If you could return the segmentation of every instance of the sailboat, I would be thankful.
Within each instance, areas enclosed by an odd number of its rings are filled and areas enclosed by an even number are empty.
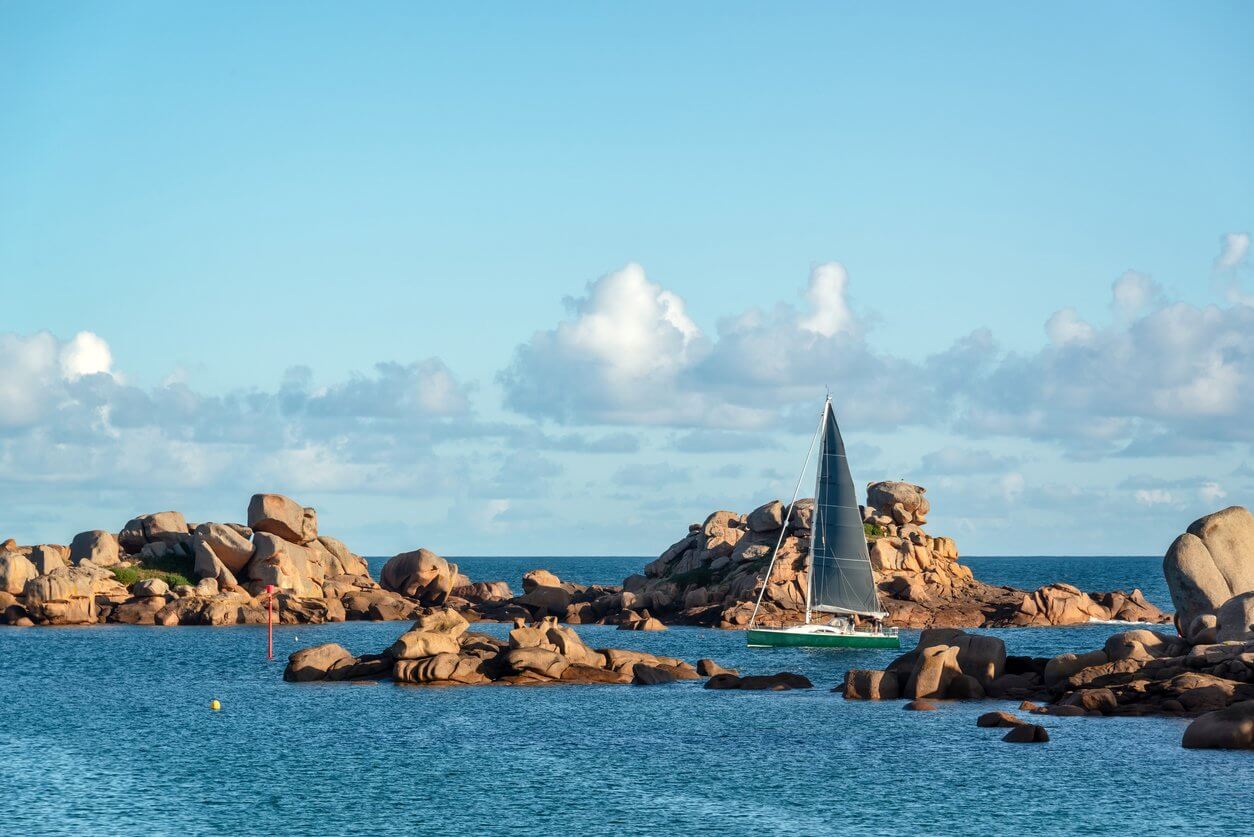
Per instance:
[[[823,411],[767,570],[747,631],[748,646],[755,647],[900,648],[898,629],[883,626],[887,614],[881,607],[869,557],[864,527],[841,435],[828,394]],[[783,628],[756,628],[756,621],[775,561],[797,503],[797,494],[818,440],[819,454],[806,578],[805,623]],[[815,621],[814,614],[819,614],[827,621]]]

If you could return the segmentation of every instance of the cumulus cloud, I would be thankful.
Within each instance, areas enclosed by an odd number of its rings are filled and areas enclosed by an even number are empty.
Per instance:
[[[853,331],[856,322],[846,299],[848,276],[846,269],[841,264],[833,262],[820,265],[812,270],[808,287],[805,294],[810,307],[810,313],[800,318],[799,324],[802,329],[829,338],[839,333]]]
[[[1034,354],[996,352],[997,362],[955,379],[952,392],[960,408],[956,426],[968,432],[1015,436],[1058,442],[1080,457],[1114,454],[1136,442],[1151,453],[1147,440],[1169,438],[1177,449],[1189,444],[1254,440],[1254,425],[1242,419],[1254,409],[1254,309],[1244,306],[1198,306],[1177,302],[1162,305],[1132,319],[1099,328],[1080,323],[1070,313],[1058,312],[1049,321],[1055,325],[1049,344]]]
[[[1249,253],[1250,243],[1250,234],[1243,232],[1230,232],[1222,236],[1220,252],[1215,261],[1214,266],[1217,271],[1233,270],[1245,264]]]
[[[1125,319],[1131,319],[1162,300],[1162,288],[1149,277],[1141,273],[1129,270],[1116,280],[1112,287],[1112,305],[1118,315]]]
[[[114,371],[111,349],[103,338],[85,331],[64,342],[44,331],[32,335],[0,334],[0,476],[12,483],[35,482],[112,486],[161,484],[206,485],[234,482],[251,488],[260,480],[329,488],[379,490],[405,481],[430,483],[431,474],[413,465],[421,460],[431,463],[433,444],[476,432],[476,423],[469,420],[469,390],[435,357],[409,364],[381,363],[369,374],[315,387],[310,369],[294,368],[275,391],[242,391],[219,395],[202,394],[177,380],[147,390],[131,385]]]
[[[768,311],[754,307],[719,322],[713,338],[702,331],[688,315],[683,299],[647,278],[640,265],[631,264],[590,284],[585,296],[569,302],[570,317],[550,330],[537,332],[516,350],[512,363],[498,375],[509,407],[524,415],[567,423],[593,423],[752,430],[792,425],[793,410],[807,404],[803,424],[810,424],[826,384],[831,386],[841,414],[857,421],[873,418],[879,426],[922,421],[918,366],[871,351],[847,299],[849,277],[843,266],[829,262],[812,269],[805,292],[805,311],[781,303]]]
[[[1193,304],[1167,300],[1160,286],[1145,274],[1130,270],[1112,281],[1110,322],[1090,322],[1073,307],[1061,307],[1045,321],[1045,342],[1035,351],[1005,351],[987,328],[975,331],[924,360],[873,350],[849,301],[851,278],[842,266],[832,262],[813,269],[803,294],[808,306],[752,307],[719,321],[714,335],[703,333],[678,297],[650,279],[634,264],[591,283],[585,296],[570,302],[570,317],[518,347],[512,363],[499,376],[509,406],[528,417],[591,425],[661,425],[691,430],[673,443],[680,449],[738,446],[733,432],[758,434],[771,428],[808,430],[824,385],[829,385],[845,428],[927,425],[968,437],[1008,436],[1058,444],[1075,458],[1181,454],[1254,439],[1254,424],[1241,419],[1254,412],[1254,307]],[[948,467],[938,455],[929,467]]]
[[[1046,333],[1051,343],[1060,346],[1071,344],[1082,344],[1091,341],[1096,333],[1095,329],[1081,318],[1076,309],[1068,307],[1056,311],[1047,321],[1045,325]]]
[[[665,423],[670,417],[700,411],[699,399],[688,398],[677,388],[678,377],[708,349],[699,327],[687,316],[682,299],[648,279],[641,265],[632,263],[589,284],[585,297],[566,300],[571,316],[552,330],[536,332],[529,342],[518,347],[512,364],[498,375],[509,406],[520,413],[565,422],[583,421],[634,424]]]

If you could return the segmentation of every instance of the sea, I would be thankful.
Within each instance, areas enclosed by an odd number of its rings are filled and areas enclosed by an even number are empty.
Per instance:
[[[12,835],[423,834],[747,834],[833,835],[1146,834],[1233,835],[1254,833],[1254,753],[1182,750],[1179,743],[1187,721],[1175,719],[1034,717],[1051,735],[1046,745],[1006,745],[1002,730],[976,728],[979,713],[1016,707],[1008,702],[943,703],[935,712],[903,712],[901,702],[848,702],[831,690],[850,668],[882,668],[899,652],[746,648],[742,632],[677,626],[659,633],[621,632],[610,626],[577,626],[588,645],[639,649],[694,661],[705,656],[746,673],[799,672],[814,681],[814,690],[779,692],[706,691],[699,680],[655,687],[599,686],[425,688],[390,684],[285,683],[281,676],[288,653],[316,643],[339,642],[355,653],[379,652],[406,627],[403,623],[350,623],[276,628],[274,660],[267,660],[265,627],[0,628],[0,823]],[[963,558],[983,581],[1027,588],[1062,580],[1091,591],[1138,587],[1158,606],[1171,609],[1158,557],[1055,557]],[[650,559],[638,557],[538,557],[454,558],[474,580],[505,579],[518,591],[523,571],[543,567],[579,583],[618,583]],[[1099,647],[1118,627],[1101,625],[995,630],[1013,654],[1050,655]],[[509,626],[484,622],[474,628],[503,637]],[[913,647],[917,634],[906,631],[902,649]]]

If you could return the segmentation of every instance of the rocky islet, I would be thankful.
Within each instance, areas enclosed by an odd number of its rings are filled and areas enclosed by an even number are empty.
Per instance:
[[[1100,649],[1045,658],[1008,656],[1002,639],[950,629],[924,630],[916,647],[881,671],[851,670],[839,688],[849,700],[937,699],[954,700],[993,698],[1043,702],[1029,709],[1033,714],[1063,716],[1133,716],[1156,715],[1195,718],[1186,731],[1182,745],[1192,748],[1254,749],[1254,624],[1246,605],[1254,585],[1254,517],[1244,508],[1232,507],[1197,520],[1169,549],[1164,560],[1164,573],[1174,603],[1180,608],[1177,624],[1188,624],[1185,634],[1139,629],[1113,634]],[[982,716],[991,723],[1005,712]]]

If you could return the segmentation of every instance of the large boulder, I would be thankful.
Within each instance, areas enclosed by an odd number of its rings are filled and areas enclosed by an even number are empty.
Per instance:
[[[380,583],[384,590],[392,591],[431,605],[443,605],[447,600],[454,586],[458,572],[457,566],[425,548],[414,551],[398,554],[386,562],[380,574]]]
[[[25,606],[29,616],[35,623],[58,625],[94,623],[98,617],[95,600],[96,586],[96,573],[81,567],[67,568],[63,567],[29,580],[24,588]]]
[[[74,565],[78,565],[84,560],[88,560],[100,567],[115,565],[120,561],[119,547],[116,537],[111,533],[100,530],[92,530],[77,534],[72,540],[70,546],[70,560]]]
[[[290,655],[288,664],[284,672],[284,680],[296,682],[305,682],[328,679],[336,670],[351,666],[357,661],[348,651],[338,644],[327,643],[297,651]]]
[[[782,502],[778,500],[773,500],[759,507],[750,513],[747,518],[747,525],[751,531],[760,533],[775,532],[782,528],[785,512],[785,508]]]
[[[447,633],[418,629],[405,632],[384,653],[394,659],[419,659],[444,653],[457,654],[460,649],[460,644],[455,637]]]
[[[846,675],[843,692],[844,699],[857,700],[892,700],[900,697],[900,680],[895,672],[872,670],[849,670]]]
[[[131,594],[137,598],[148,597],[164,597],[170,592],[170,588],[167,582],[159,578],[150,578],[146,579],[142,579],[133,583],[130,588]]]
[[[69,551],[67,547],[53,544],[41,544],[31,548],[29,558],[39,575],[46,575],[58,570],[69,566]]]
[[[1254,590],[1254,517],[1245,507],[1233,506],[1194,521],[1170,546],[1164,558],[1164,573],[1177,614],[1177,626],[1183,629],[1202,613],[1215,613],[1229,598]]]
[[[365,559],[349,550],[344,543],[334,538],[326,536],[318,536],[316,543],[332,556],[332,561],[327,566],[327,576],[348,575],[369,576],[369,569]]]
[[[195,535],[192,542],[194,564],[192,569],[199,580],[206,581],[213,581],[218,590],[232,590],[238,588],[238,582],[237,578],[230,568],[217,556],[216,552],[202,536]],[[250,551],[253,546],[249,543]]]
[[[1044,681],[1046,685],[1051,686],[1068,678],[1087,668],[1103,665],[1110,661],[1106,651],[1100,649],[1079,654],[1068,653],[1057,656],[1049,660],[1044,671]]]
[[[1217,642],[1254,640],[1254,590],[1233,596],[1219,607],[1216,614],[1217,622]]]
[[[924,523],[930,507],[925,495],[925,489],[920,486],[900,481],[882,481],[869,484],[867,488],[867,506],[873,508],[882,516],[889,516],[898,525],[913,523]]]
[[[905,693],[908,698],[944,698],[952,680],[963,673],[958,663],[959,648],[947,645],[936,645],[921,650],[908,679]]]
[[[488,678],[482,673],[483,661],[475,657],[463,657],[453,653],[441,653],[420,659],[404,659],[397,662],[393,671],[394,681],[402,683],[427,684],[434,683],[453,683],[470,685],[488,682]]]
[[[25,555],[18,551],[0,552],[0,591],[16,596],[24,593],[28,581],[39,575],[37,568]]]
[[[543,569],[535,569],[525,572],[522,578],[522,585],[524,593],[529,593],[539,587],[561,587],[562,583],[560,579],[550,571]]]
[[[1194,749],[1241,749],[1254,750],[1254,699],[1236,703],[1223,709],[1206,713],[1191,722],[1185,731],[1182,742],[1182,747]]]
[[[246,568],[249,588],[254,594],[259,594],[271,585],[277,590],[290,590],[301,596],[321,597],[324,569],[319,559],[303,547],[265,531],[254,533],[255,553]]]
[[[559,679],[571,663],[566,658],[553,651],[537,647],[512,648],[501,655],[501,661],[509,672],[518,675],[539,679]]]
[[[305,541],[306,519],[306,508],[290,498],[279,494],[255,494],[250,499],[247,515],[247,526],[256,532],[269,533],[289,542],[298,544]]]
[[[254,553],[254,546],[238,527],[217,523],[205,523],[196,527],[193,534],[193,549],[197,542],[203,542],[230,572],[237,574],[242,572]]]

